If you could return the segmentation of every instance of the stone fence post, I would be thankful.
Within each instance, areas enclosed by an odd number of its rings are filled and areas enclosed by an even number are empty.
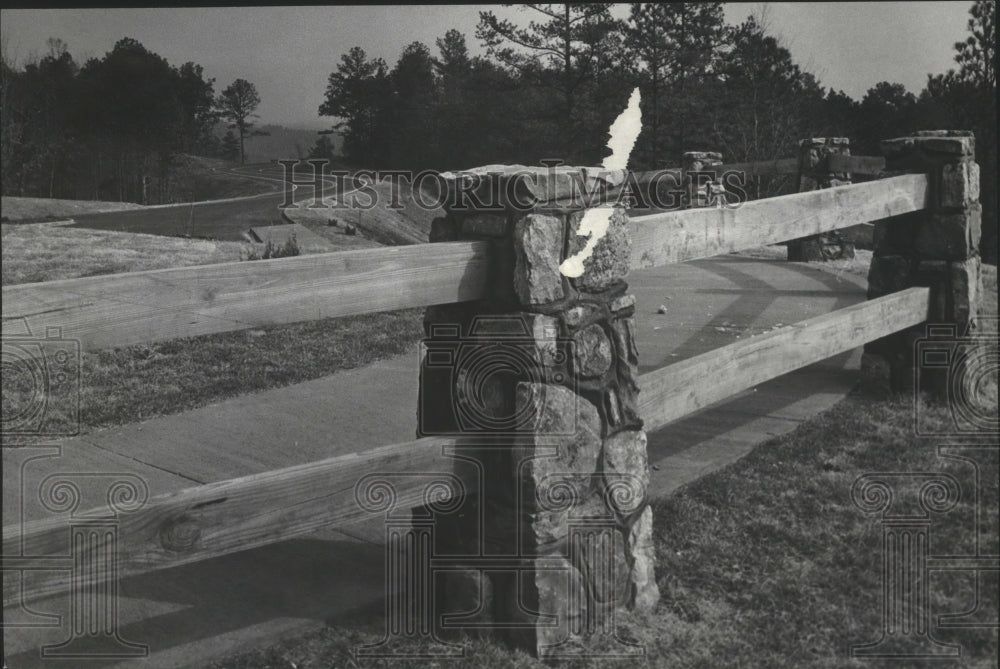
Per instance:
[[[946,335],[957,341],[971,334],[982,292],[979,251],[981,231],[981,208],[979,202],[979,167],[974,160],[974,136],[968,131],[921,131],[912,136],[882,141],[881,147],[887,161],[887,170],[927,173],[929,177],[927,209],[875,222],[874,251],[868,277],[868,298],[872,299],[913,286],[928,286],[931,290],[928,325],[942,325]],[[963,358],[959,356],[948,365],[917,370],[921,363],[916,357],[918,341],[927,336],[927,328],[922,325],[866,344],[862,362],[862,376],[869,387],[882,393],[924,390],[939,398],[946,396],[948,379],[962,373]],[[920,387],[915,389],[915,380],[919,375]]]
[[[682,182],[686,191],[683,208],[700,208],[716,205],[720,198],[724,198],[724,188],[721,182],[722,174],[716,174],[714,179],[710,179],[697,173],[722,165],[722,154],[717,152],[689,151],[682,154]]]
[[[847,173],[835,173],[830,170],[829,157],[834,154],[850,155],[849,139],[841,137],[802,139],[799,144],[798,167],[798,192],[803,192],[849,184],[851,183],[851,175]],[[802,262],[854,257],[854,245],[843,238],[837,230],[787,242],[788,260]]]
[[[544,658],[584,654],[593,635],[613,635],[614,611],[621,607],[651,608],[659,598],[653,571],[652,514],[648,501],[646,438],[637,409],[637,363],[633,296],[628,291],[630,240],[624,209],[594,206],[625,176],[565,167],[544,169],[498,166],[472,171],[487,178],[470,179],[467,173],[450,174],[447,216],[434,220],[431,241],[484,240],[493,243],[488,296],[478,301],[427,308],[420,382],[419,436],[458,434],[457,465],[478,470],[480,491],[468,495],[455,513],[435,514],[434,560],[446,559],[448,568],[435,575],[435,628],[442,634],[458,628],[494,631]],[[596,219],[609,217],[606,232],[596,241],[578,233]],[[579,276],[559,267],[588,246]],[[579,185],[597,197],[586,203],[570,196]],[[617,641],[624,654],[633,654],[637,648]]]

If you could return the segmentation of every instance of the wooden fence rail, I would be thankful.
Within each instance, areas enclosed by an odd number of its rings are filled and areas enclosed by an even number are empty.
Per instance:
[[[84,351],[286,323],[470,300],[484,295],[488,242],[450,242],[301,256],[292,258],[185,267],[3,287],[4,336],[13,330],[8,319],[25,318],[34,333],[45,334],[45,327],[61,326],[63,338],[79,338]]]
[[[640,413],[649,432],[721,400],[782,375],[855,348],[865,343],[927,321],[929,288],[916,287],[815,317],[662,367],[640,377]]]
[[[10,320],[25,318],[34,333],[44,334],[46,326],[62,327],[62,337],[79,339],[85,351],[278,324],[477,299],[485,294],[488,260],[488,242],[449,242],[413,246],[361,250],[274,260],[196,266],[3,287],[3,332],[17,334]],[[917,174],[749,202],[733,209],[694,209],[649,215],[632,219],[633,267],[639,269],[712,256],[793,239],[918,210],[925,206],[927,177]]]
[[[414,474],[452,472],[449,452],[462,444],[456,438],[427,438],[207,485],[154,497],[141,510],[121,516],[118,544],[119,574],[124,576],[190,563],[288,539],[324,527],[341,527],[372,517],[355,500],[355,486],[362,477],[372,474],[406,474],[395,480],[394,489],[400,509],[420,505],[427,480]],[[649,431],[773,378],[927,320],[929,288],[913,288],[813,318],[652,371],[640,377],[640,412]],[[69,531],[65,519],[51,519],[3,529],[4,555],[43,555],[64,554]],[[70,572],[41,568],[34,558],[23,560],[23,568],[39,570],[29,579],[4,581],[4,606],[21,597],[25,602],[65,588],[72,581]],[[459,479],[465,492],[479,488],[475,471],[466,471]],[[18,558],[4,558],[4,568],[19,568]]]
[[[755,247],[773,244],[915,211],[925,208],[928,186],[927,175],[909,174],[880,180],[753,201],[731,208],[704,208],[654,214],[632,219],[632,269],[639,269],[709,257]]]

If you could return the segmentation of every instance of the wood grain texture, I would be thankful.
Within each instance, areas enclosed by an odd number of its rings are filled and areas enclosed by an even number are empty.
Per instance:
[[[368,520],[379,513],[359,503],[358,492],[365,477],[385,478],[390,486],[370,488],[372,505],[392,497],[398,510],[425,504],[430,482],[446,480],[450,471],[458,475],[448,481],[451,490],[472,492],[480,488],[479,473],[471,464],[456,469],[450,454],[462,444],[455,438],[426,438],[292,467],[191,488],[153,498],[138,511],[122,514],[119,519],[118,559],[119,575],[125,576],[203,560],[292,538],[325,527],[341,527]],[[807,320],[645,374],[639,377],[641,414],[649,431],[763,382],[926,320],[929,288],[913,288]],[[4,569],[26,568],[34,574],[23,581],[11,570],[4,581],[4,605],[31,600],[66,588],[72,580],[65,558],[54,557],[43,560],[15,556],[66,556],[71,521],[61,518],[3,528]],[[94,511],[80,516],[101,516]]]
[[[703,172],[714,172],[718,175],[728,172],[742,172],[748,176],[761,176],[787,174],[795,174],[797,170],[797,159],[793,158],[764,161],[721,164],[717,166],[704,168]],[[648,183],[664,173],[670,173],[679,179],[682,175],[682,169],[674,167],[638,172],[633,175],[636,183]]]
[[[451,242],[414,246],[357,250],[280,259],[186,267],[3,287],[3,334],[21,334],[9,320],[25,318],[33,335],[44,336],[48,327],[62,327],[62,338],[78,338],[84,351],[270,325],[470,300],[484,295],[488,244],[484,242]]]
[[[929,288],[915,287],[809,319],[705,353],[642,375],[639,379],[639,409],[647,431],[653,431],[675,420],[776,377],[857,347],[867,342],[924,322],[928,314]]]
[[[284,540],[326,527],[338,527],[386,516],[381,504],[394,498],[396,511],[422,505],[428,492],[443,492],[446,488],[430,486],[436,481],[447,481],[450,490],[477,490],[479,478],[472,465],[457,470],[464,478],[448,478],[455,466],[447,453],[458,443],[453,438],[426,438],[315,462],[195,487],[155,497],[136,511],[120,514],[118,522],[118,570],[120,577],[195,562]],[[8,572],[4,579],[4,607],[22,597],[27,601],[68,587],[71,577],[65,558],[20,558],[16,556],[64,556],[68,554],[71,519],[56,518],[3,528],[3,569],[24,568],[32,572],[23,589],[15,571]],[[108,517],[107,509],[97,514],[91,510],[77,517]],[[388,486],[366,487],[375,478],[386,479]],[[367,510],[358,500],[356,486],[361,497],[370,500]]]
[[[638,269],[708,257],[804,237],[919,210],[925,208],[928,188],[926,174],[912,174],[859,184],[849,185],[748,202],[733,208],[703,208],[655,214],[634,218],[630,222],[632,233],[632,269]]]

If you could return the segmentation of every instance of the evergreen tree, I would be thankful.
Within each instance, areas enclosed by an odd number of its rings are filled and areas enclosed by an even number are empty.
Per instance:
[[[510,21],[500,19],[491,11],[481,11],[476,34],[487,46],[488,54],[516,73],[524,82],[555,95],[550,113],[546,115],[552,140],[546,143],[566,160],[573,163],[580,152],[580,142],[604,130],[593,127],[593,121],[586,123],[588,96],[584,94],[595,78],[593,45],[618,28],[609,11],[610,5],[605,3],[587,4],[542,4],[521,6],[534,14],[527,27],[521,27]]]
[[[319,115],[336,117],[340,119],[333,127],[344,132],[344,155],[353,163],[372,167],[381,162],[384,140],[379,140],[379,133],[387,115],[391,89],[385,63],[381,58],[369,60],[364,50],[356,46],[342,56],[336,71],[329,75],[325,98],[319,108]]]
[[[216,108],[219,116],[229,122],[229,128],[236,130],[239,139],[240,157],[241,163],[245,163],[245,139],[249,136],[263,133],[253,131],[254,124],[250,119],[259,117],[255,112],[261,101],[255,86],[244,79],[238,78],[231,85],[224,89],[216,101]]]
[[[716,70],[722,49],[729,37],[724,21],[721,2],[702,3],[633,3],[631,7],[625,45],[642,86],[645,127],[637,148],[643,163],[648,166],[678,165],[683,151],[706,147],[710,133],[701,121],[705,116],[700,109],[706,104],[704,93],[711,89],[711,80]]]

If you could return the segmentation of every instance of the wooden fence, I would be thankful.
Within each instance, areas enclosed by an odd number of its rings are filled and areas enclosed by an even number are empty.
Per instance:
[[[3,287],[4,334],[13,319],[26,319],[33,330],[59,325],[64,337],[80,339],[84,351],[336,316],[473,300],[486,295],[488,242],[446,242],[404,247],[351,251],[248,263],[238,262]],[[350,525],[367,517],[354,498],[355,485],[364,474],[450,470],[449,454],[460,440],[434,437],[374,448],[363,452],[200,486],[152,498],[140,510],[120,515],[117,541],[119,577],[184,564],[285,540],[320,528]],[[927,320],[929,288],[911,288],[791,325],[649,372],[640,378],[641,414],[649,431],[765,381]],[[633,268],[655,267],[785,241],[921,210],[927,206],[928,176],[909,174],[868,182],[750,202],[736,208],[705,208],[655,214],[632,219]],[[79,583],[81,577],[29,558],[4,557],[4,568],[36,572],[31,578],[4,580],[4,604],[27,601]],[[21,555],[20,547],[30,547],[32,555],[66,555],[66,521],[57,518],[3,528],[4,556]],[[420,504],[423,486],[401,480],[396,492],[401,506]],[[748,172],[789,168],[782,160],[772,165],[749,165]],[[173,534],[199,537],[196,542],[165,543]],[[869,170],[879,169],[878,159],[866,159]],[[465,480],[466,490],[475,490],[476,480]]]

